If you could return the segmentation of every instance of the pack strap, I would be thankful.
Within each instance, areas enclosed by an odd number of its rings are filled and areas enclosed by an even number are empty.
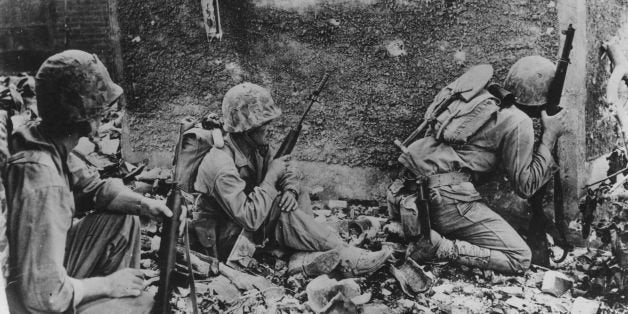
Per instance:
[[[198,314],[198,304],[196,296],[195,280],[191,261],[189,233],[189,223],[187,219],[186,219],[184,235],[184,241],[186,258],[187,262],[189,283],[190,287],[190,299],[192,304],[193,314]]]
[[[194,277],[191,259],[191,252],[189,234],[189,221],[187,218],[185,222],[184,235],[184,242],[186,259],[188,271],[188,276],[190,288],[190,292],[189,296],[192,304],[192,314],[198,314],[198,304],[196,296],[195,278]],[[186,208],[191,209],[190,205],[187,199],[183,198]]]

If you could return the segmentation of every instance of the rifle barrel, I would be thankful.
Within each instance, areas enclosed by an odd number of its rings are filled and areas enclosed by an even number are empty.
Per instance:
[[[325,72],[324,76],[319,83],[317,89],[313,91],[310,97],[310,102],[308,106],[302,115],[299,121],[298,125],[302,125],[313,104],[318,101],[318,97],[322,90],[325,86],[330,76],[330,72]]]

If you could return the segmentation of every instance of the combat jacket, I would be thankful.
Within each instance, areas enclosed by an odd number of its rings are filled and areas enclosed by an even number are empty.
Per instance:
[[[469,139],[468,144],[456,145],[438,141],[432,136],[428,136],[415,142],[408,147],[410,153],[406,156],[402,155],[399,160],[406,167],[414,170],[415,174],[427,176],[437,174],[460,171],[469,172],[477,176],[493,172],[501,168],[505,173],[514,190],[519,196],[526,198],[530,197],[543,185],[549,180],[557,168],[549,147],[542,143],[535,148],[533,123],[531,118],[513,105],[495,112],[493,117]],[[471,181],[457,184],[443,186],[439,188],[441,194],[452,199],[467,202],[482,199]],[[410,161],[410,157],[413,161],[414,165]]]
[[[296,194],[300,193],[299,174],[295,169],[289,169],[279,181],[277,186],[264,182],[265,175],[273,156],[270,150],[262,157],[258,150],[252,149],[248,157],[234,142],[228,134],[225,138],[225,144],[223,148],[212,148],[200,164],[194,186],[195,190],[202,193],[199,201],[200,217],[210,222],[216,226],[218,235],[218,246],[223,245],[219,250],[224,256],[230,249],[229,244],[219,241],[223,239],[231,239],[236,237],[242,229],[249,231],[257,231],[267,218],[269,214],[273,203],[280,191],[293,190]],[[208,243],[209,246],[216,243]]]
[[[73,154],[68,152],[39,131],[38,123],[32,122],[20,127],[11,137],[11,150],[14,154],[9,160],[5,180],[7,191],[8,215],[8,233],[10,247],[9,278],[10,288],[15,288],[22,297],[23,304],[30,312],[62,312],[77,305],[74,301],[75,280],[68,276],[64,264],[67,236],[78,208],[82,210],[104,210],[126,188],[120,179],[101,180],[96,170],[88,167],[85,163]]]

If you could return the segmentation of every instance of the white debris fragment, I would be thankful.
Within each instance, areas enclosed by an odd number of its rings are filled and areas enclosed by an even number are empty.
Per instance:
[[[542,285],[541,290],[546,293],[559,297],[563,294],[573,286],[573,281],[566,275],[560,272],[556,271],[547,271],[544,276]]]
[[[403,40],[399,39],[395,39],[386,43],[386,48],[389,55],[389,56],[393,57],[397,57],[407,55],[404,44]]]
[[[576,298],[572,306],[570,314],[596,314],[601,304],[597,301],[587,299],[582,297],[577,297],[579,298]]]

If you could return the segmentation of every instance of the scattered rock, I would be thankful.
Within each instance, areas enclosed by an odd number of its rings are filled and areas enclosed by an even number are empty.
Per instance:
[[[390,57],[396,57],[408,55],[405,49],[403,40],[399,39],[395,39],[395,40],[390,41],[385,44],[387,52]]]
[[[450,283],[446,283],[438,286],[434,286],[432,290],[436,293],[449,294],[451,294],[452,293],[454,289],[454,285]]]
[[[336,27],[340,26],[340,22],[337,20],[333,18],[332,18],[328,20],[328,23],[333,26]]]
[[[596,314],[600,306],[600,303],[596,301],[587,299],[582,297],[577,297],[579,298],[576,298],[571,308],[571,314]]]
[[[511,297],[505,302],[506,304],[515,308],[518,310],[523,311],[527,306],[527,301],[521,298],[517,297]]]
[[[524,296],[523,288],[516,286],[500,286],[492,288],[495,290],[509,296],[522,297]]]
[[[357,312],[357,305],[366,304],[370,299],[370,293],[362,295],[360,290],[360,286],[352,279],[345,279],[338,281],[330,278],[326,275],[322,275],[313,280],[307,285],[306,289],[308,300],[308,305],[316,312],[331,312],[336,311],[340,313],[344,313],[348,312],[352,313]]]
[[[326,203],[327,207],[331,209],[338,208],[346,208],[348,205],[347,201],[339,200],[328,200]]]
[[[563,294],[568,290],[572,288],[574,282],[568,276],[560,272],[556,271],[547,271],[544,276],[541,290],[546,293],[559,297]]]

